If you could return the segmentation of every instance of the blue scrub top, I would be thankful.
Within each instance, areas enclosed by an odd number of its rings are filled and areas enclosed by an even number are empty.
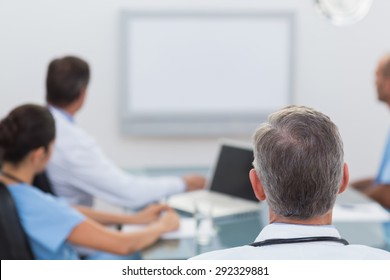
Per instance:
[[[78,255],[72,246],[66,240],[74,228],[85,220],[84,216],[75,210],[63,200],[49,194],[47,194],[27,184],[15,184],[7,186],[15,202],[18,213],[23,227],[29,240],[31,248],[36,259],[48,259],[52,260],[73,259],[79,259]]]

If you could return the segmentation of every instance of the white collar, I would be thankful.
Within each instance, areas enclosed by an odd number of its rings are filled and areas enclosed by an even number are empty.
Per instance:
[[[258,236],[255,242],[257,242],[269,239],[278,238],[297,238],[301,237],[324,236],[331,236],[335,237],[340,238],[340,235],[338,231],[334,226],[330,225],[302,225],[282,223],[273,223],[264,227]]]
[[[54,114],[61,116],[68,121],[72,123],[74,123],[74,117],[64,110],[60,108],[52,106],[53,105],[48,105],[49,109],[53,115]]]

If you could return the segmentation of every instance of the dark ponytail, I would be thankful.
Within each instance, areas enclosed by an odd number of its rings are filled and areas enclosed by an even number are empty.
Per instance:
[[[0,121],[0,162],[10,162],[16,164],[23,160],[26,155],[33,150],[42,147],[48,148],[50,142],[54,140],[55,136],[55,123],[50,111],[46,108],[38,105],[26,104],[18,107],[11,111],[7,117]]]

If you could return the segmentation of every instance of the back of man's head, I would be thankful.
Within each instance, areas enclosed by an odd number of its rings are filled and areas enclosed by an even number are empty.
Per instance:
[[[46,81],[46,99],[49,104],[59,107],[65,107],[71,104],[79,98],[82,90],[86,88],[89,82],[90,72],[87,62],[79,58],[71,56],[66,56],[66,57],[55,59],[49,63]]]
[[[269,206],[275,214],[291,219],[306,220],[323,215],[333,207],[343,176],[343,168],[344,164],[342,140],[335,124],[325,115],[310,108],[299,106],[289,106],[270,115],[267,122],[260,126],[253,136],[254,146],[254,165],[258,176],[263,186]]]
[[[383,75],[385,79],[389,79],[390,77],[390,54],[386,54],[381,60],[380,63],[382,63],[382,67]]]

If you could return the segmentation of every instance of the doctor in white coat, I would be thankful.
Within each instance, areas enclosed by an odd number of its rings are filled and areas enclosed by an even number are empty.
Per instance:
[[[337,195],[346,189],[349,177],[348,168],[344,161],[343,144],[336,125],[325,115],[310,108],[297,106],[290,106],[272,114],[265,123],[258,128],[253,137],[254,147],[254,168],[250,172],[250,179],[257,198],[268,202],[270,224],[263,228],[254,243],[239,247],[206,253],[193,259],[264,259],[268,260],[287,259],[301,259],[305,260],[320,259],[390,259],[390,252],[361,245],[349,245],[347,240],[341,238],[340,233],[332,224],[332,210]]]
[[[205,177],[196,175],[189,175],[182,178],[176,177],[162,177],[154,178],[134,176],[122,170],[106,157],[94,139],[76,124],[74,117],[83,106],[87,90],[90,74],[89,66],[85,61],[76,57],[69,56],[53,60],[49,65],[46,82],[46,98],[50,110],[56,120],[57,135],[52,158],[49,163],[47,170],[47,174],[51,182],[55,194],[65,198],[73,204],[92,206],[94,196],[116,205],[136,209],[170,195],[203,188],[205,184]]]

